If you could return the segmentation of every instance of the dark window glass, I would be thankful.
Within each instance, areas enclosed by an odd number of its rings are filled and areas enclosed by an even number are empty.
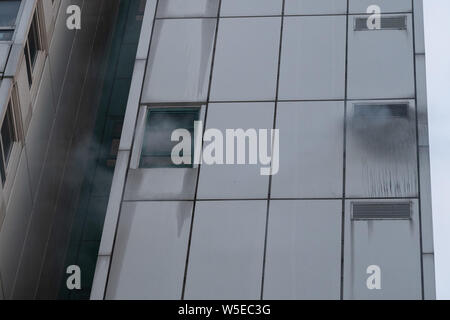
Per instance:
[[[14,122],[13,117],[11,111],[11,105],[9,105],[6,114],[1,130],[1,135],[5,160],[6,163],[8,163],[10,157],[14,142],[15,138],[14,127]]]
[[[172,142],[171,137],[173,132],[178,129],[186,129],[191,133],[192,144],[191,156],[193,157],[193,153],[194,145],[193,141],[194,137],[194,122],[199,120],[199,108],[190,109],[165,109],[149,110],[148,112],[141,156],[140,165],[141,168],[153,168],[176,167],[192,167],[192,165],[186,165],[178,166],[173,163],[171,157],[172,149],[180,142]]]
[[[35,15],[33,19],[31,27],[28,36],[29,57],[31,64],[32,68],[34,67],[39,49],[39,44],[38,27],[36,15]]]
[[[32,78],[34,68],[40,48],[39,33],[38,22],[36,14],[35,14],[29,31],[27,41],[25,45],[24,51],[26,63],[28,80],[31,89],[32,84],[33,76]]]
[[[0,176],[2,184],[4,184],[6,180],[6,176],[5,167],[4,163],[3,158],[4,157],[0,156]]]
[[[24,51],[26,63],[27,72],[27,76],[29,83],[30,88],[32,85],[32,68],[29,57],[29,53],[28,44],[26,44],[25,47]]]
[[[10,27],[15,26],[15,24],[21,1],[20,0],[12,1],[7,1],[1,0],[0,3],[0,27]]]
[[[5,117],[1,126],[0,133],[0,153],[1,151],[0,158],[0,175],[3,184],[6,179],[6,171],[11,154],[16,138],[14,120],[12,112],[12,106],[10,102],[6,111]]]

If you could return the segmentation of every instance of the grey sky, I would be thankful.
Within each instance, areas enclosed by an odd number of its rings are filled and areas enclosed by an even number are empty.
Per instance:
[[[450,252],[449,248],[450,242],[450,203],[449,199],[450,183],[450,38],[450,0],[424,0],[427,62],[428,90],[430,133],[433,196],[435,240],[437,293],[439,299],[450,299]]]

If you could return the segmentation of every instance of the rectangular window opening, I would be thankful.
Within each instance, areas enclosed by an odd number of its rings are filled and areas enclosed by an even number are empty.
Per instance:
[[[16,131],[15,120],[13,112],[13,107],[11,101],[8,104],[8,105],[4,119],[1,126],[0,133],[0,147],[1,151],[0,160],[0,171],[1,181],[3,185],[6,180],[6,175],[8,166],[15,142],[17,142],[17,136]]]
[[[39,22],[38,18],[37,13],[35,13],[32,21],[25,45],[24,52],[28,79],[30,88],[32,87],[33,77],[33,73],[34,69],[39,53],[42,49],[41,45],[41,41],[39,29]]]
[[[193,168],[194,146],[194,123],[199,120],[200,112],[200,108],[176,108],[154,109],[150,108],[147,113],[139,168]],[[172,149],[180,142],[175,142],[171,141],[172,133],[178,129],[185,129],[190,133],[191,141],[191,150],[190,150],[191,164],[186,164],[176,165],[172,160]],[[183,157],[188,155],[179,154]]]

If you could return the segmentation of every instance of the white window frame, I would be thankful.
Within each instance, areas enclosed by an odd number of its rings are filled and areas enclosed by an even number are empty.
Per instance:
[[[31,100],[33,105],[36,98],[40,82],[42,76],[48,49],[47,44],[47,36],[43,12],[43,6],[42,1],[38,1],[36,6],[30,19],[28,31],[26,35],[24,43],[23,56],[24,61],[26,65],[32,61],[26,61],[27,58],[25,54],[25,50],[29,49],[28,39],[35,17],[38,37],[38,49],[36,59],[31,71],[31,76],[29,73],[29,69],[27,65],[26,69],[27,74],[31,80],[30,88]]]

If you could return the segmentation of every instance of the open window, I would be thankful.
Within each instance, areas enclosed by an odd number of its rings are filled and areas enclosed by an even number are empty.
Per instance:
[[[37,12],[35,12],[28,34],[24,49],[25,60],[30,88],[33,86],[33,82],[35,75],[35,71],[39,58],[40,52],[44,51],[43,46],[42,39],[42,35],[39,21],[39,17]]]
[[[15,30],[17,18],[21,4],[21,0],[0,0],[0,41],[11,41]]]
[[[11,98],[8,103],[1,122],[0,135],[0,176],[2,185],[5,185],[10,169],[10,163],[13,163],[14,153],[14,149],[19,141],[19,135],[14,106],[15,102],[13,98]]]
[[[170,107],[162,108],[154,108],[144,107],[141,111],[133,155],[132,166],[135,169],[174,168],[194,168],[194,150],[195,122],[201,119],[201,107],[175,108]],[[185,133],[189,132],[190,146],[190,150],[183,149],[178,155],[184,159],[191,157],[189,163],[176,164],[172,159],[173,148],[182,141],[172,141],[172,135],[177,129],[182,129]]]
[[[147,114],[141,153],[139,164],[139,168],[159,168],[182,167],[192,167],[194,152],[194,122],[199,120],[200,109],[196,108],[173,109],[169,108],[167,109],[148,109]],[[187,164],[177,165],[172,162],[172,150],[179,143],[171,139],[174,131],[179,129],[185,129],[190,133],[191,141],[191,164]],[[180,154],[181,158],[187,156],[186,154]]]

